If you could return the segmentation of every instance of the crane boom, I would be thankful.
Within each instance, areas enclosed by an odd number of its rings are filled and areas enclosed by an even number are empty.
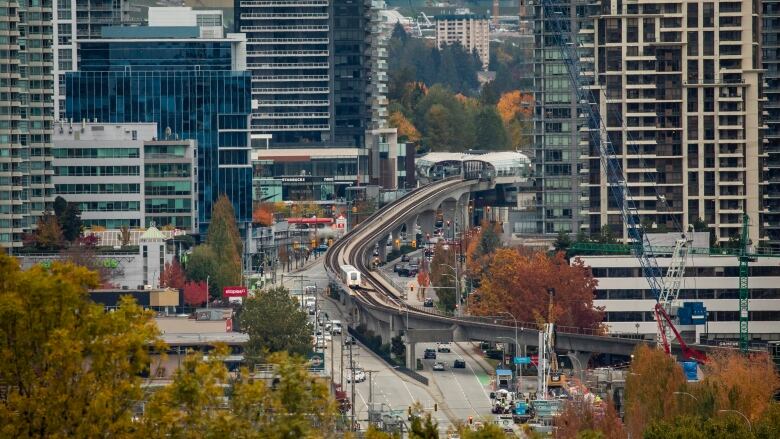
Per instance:
[[[607,178],[607,190],[620,212],[629,244],[633,247],[632,253],[637,258],[645,278],[657,302],[655,309],[657,323],[659,327],[658,340],[667,353],[671,353],[669,330],[685,348],[682,354],[689,358],[693,350],[687,347],[674,326],[666,308],[676,301],[687,258],[688,242],[684,237],[676,243],[673,258],[673,265],[667,273],[667,280],[663,279],[649,239],[640,224],[639,214],[628,187],[619,158],[610,140],[606,125],[599,111],[599,102],[590,90],[595,84],[580,66],[577,45],[570,39],[571,25],[571,5],[556,3],[556,0],[542,0],[541,5],[544,25],[551,24],[554,28],[550,30],[545,29],[542,33],[548,33],[560,49],[574,93],[583,112],[580,116],[586,123],[579,129],[586,137],[589,146],[598,148],[600,165]],[[703,354],[692,357],[702,362]],[[657,193],[657,198],[663,199],[663,196]],[[619,113],[614,116],[620,118]]]

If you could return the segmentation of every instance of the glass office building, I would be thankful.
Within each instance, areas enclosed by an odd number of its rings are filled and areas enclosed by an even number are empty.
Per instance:
[[[250,161],[249,118],[251,111],[250,74],[242,69],[244,63],[241,59],[243,36],[230,35],[225,39],[198,38],[198,28],[178,27],[105,28],[104,39],[81,42],[79,71],[66,74],[67,101],[66,112],[74,121],[95,120],[102,122],[157,122],[159,139],[196,139],[198,146],[198,206],[200,231],[204,233],[208,226],[213,202],[223,193],[231,199],[239,224],[251,220],[251,206],[252,169]]]

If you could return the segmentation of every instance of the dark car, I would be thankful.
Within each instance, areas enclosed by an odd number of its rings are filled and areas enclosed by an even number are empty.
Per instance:
[[[393,267],[393,271],[397,274],[402,266],[402,264],[396,263]]]
[[[426,307],[432,307],[434,306],[432,298],[425,298],[423,306]]]
[[[346,336],[345,338],[344,336],[344,345],[356,345],[356,341],[354,337],[350,336]]]
[[[401,262],[409,262],[410,260],[410,258],[408,254],[403,254],[401,257]]]
[[[435,349],[432,349],[428,348],[430,349],[425,349],[424,354],[424,359],[436,359],[436,353]]]
[[[464,360],[460,359],[456,359],[455,361],[454,359],[453,368],[459,369],[457,368],[465,368],[466,363],[465,362]]]
[[[409,268],[407,265],[403,265],[398,268],[397,273],[400,276],[408,277],[409,275]]]
[[[314,249],[314,253],[319,254],[325,253],[328,250],[328,246],[324,244],[322,244],[320,245]]]

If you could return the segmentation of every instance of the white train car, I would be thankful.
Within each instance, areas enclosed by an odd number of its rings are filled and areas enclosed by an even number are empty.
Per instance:
[[[361,286],[361,274],[354,266],[350,265],[340,265],[341,275],[341,279],[347,287],[357,286]]]

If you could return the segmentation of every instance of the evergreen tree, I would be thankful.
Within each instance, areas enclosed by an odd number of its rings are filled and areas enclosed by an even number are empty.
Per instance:
[[[238,229],[232,204],[225,194],[222,194],[213,205],[211,220],[208,230],[207,243],[218,259],[214,264],[216,271],[211,275],[217,294],[225,287],[229,286],[240,285],[242,277],[242,256],[243,246]],[[215,290],[211,289],[213,295]]]
[[[484,107],[477,113],[475,125],[476,127],[476,142],[474,146],[478,149],[489,150],[505,150],[508,145],[508,137],[502,120],[495,108],[490,106]]]
[[[66,209],[68,205],[67,201],[61,196],[57,196],[54,201],[53,205],[54,213],[55,217],[61,218]]]
[[[81,213],[77,203],[67,203],[67,206],[58,219],[62,229],[64,238],[71,243],[80,237],[82,225]]]
[[[240,316],[240,324],[241,330],[249,334],[250,339],[246,347],[248,357],[259,361],[269,353],[285,351],[291,353],[302,355],[308,352],[311,348],[311,330],[307,314],[303,311],[297,299],[292,297],[287,289],[282,287],[278,287],[259,292],[255,297],[247,299]]]

